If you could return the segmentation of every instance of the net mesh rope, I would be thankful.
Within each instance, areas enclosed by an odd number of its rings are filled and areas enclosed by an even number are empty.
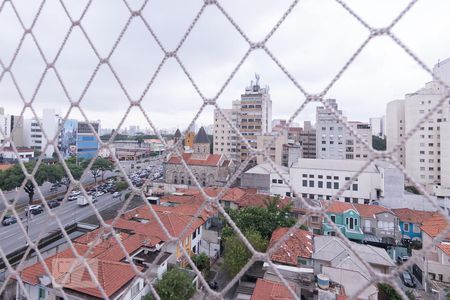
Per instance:
[[[67,18],[71,24],[52,61],[46,56],[33,31],[37,20],[42,11],[45,1],[41,1],[30,27],[26,27],[13,1],[3,0],[0,7],[0,15],[7,5],[12,9],[23,31],[20,41],[9,62],[0,59],[0,83],[8,73],[23,105],[21,117],[28,108],[35,118],[39,120],[33,105],[37,94],[47,73],[53,71],[71,107],[64,117],[63,124],[72,110],[79,110],[100,144],[100,149],[110,149],[115,165],[133,190],[113,220],[104,220],[90,200],[89,205],[100,223],[100,232],[83,256],[78,253],[58,216],[49,207],[46,201],[42,201],[44,209],[48,216],[46,225],[51,220],[55,220],[76,260],[71,266],[64,279],[79,266],[85,267],[103,298],[108,299],[107,294],[100,284],[89,264],[89,260],[86,256],[103,234],[114,232],[113,226],[125,211],[134,195],[139,195],[145,200],[144,190],[149,183],[148,179],[141,188],[134,187],[110,146],[132,108],[137,108],[144,116],[149,125],[163,143],[167,151],[179,156],[194,185],[198,188],[204,199],[203,203],[179,236],[171,236],[150,203],[143,201],[168,238],[166,243],[179,244],[182,236],[190,230],[196,218],[205,210],[216,210],[223,215],[225,219],[252,254],[252,258],[230,282],[219,292],[211,289],[184,247],[180,248],[189,265],[198,277],[207,297],[221,299],[256,261],[265,261],[295,299],[300,299],[292,287],[275,266],[270,257],[287,239],[294,230],[299,227],[312,215],[321,216],[329,222],[342,243],[350,249],[351,254],[357,257],[370,272],[370,280],[365,284],[360,286],[357,292],[349,296],[354,299],[372,284],[383,282],[391,284],[403,299],[409,299],[394,279],[398,275],[424,256],[435,244],[430,245],[418,251],[406,262],[386,275],[376,271],[362,258],[349,241],[329,218],[326,212],[329,205],[318,207],[311,206],[302,197],[301,191],[296,191],[266,152],[270,145],[263,149],[254,149],[219,107],[217,100],[242,65],[253,51],[262,51],[271,59],[306,99],[289,119],[282,129],[286,130],[309,103],[318,103],[329,109],[332,113],[370,152],[369,161],[343,185],[329,203],[335,201],[368,166],[376,160],[385,161],[399,169],[404,175],[449,223],[449,218],[430,195],[410,176],[395,157],[396,152],[413,135],[417,132],[422,124],[437,111],[450,96],[449,87],[439,78],[393,33],[392,29],[417,1],[412,0],[388,26],[381,28],[372,27],[343,1],[335,1],[367,30],[367,37],[341,68],[321,93],[315,94],[308,93],[305,89],[269,49],[266,44],[300,1],[293,1],[273,27],[261,41],[252,41],[233,18],[217,0],[205,0],[203,4],[188,27],[174,50],[166,49],[142,13],[149,1],[144,1],[140,9],[134,10],[127,0],[122,0],[128,11],[128,19],[115,41],[107,56],[101,56],[93,40],[83,26],[82,21],[94,0],[87,2],[79,18],[74,20],[63,0],[59,1]],[[324,97],[370,41],[380,36],[387,36],[422,68],[445,88],[446,93],[434,107],[404,136],[399,144],[390,151],[377,151],[350,127],[346,120],[326,102]],[[215,197],[208,196],[181,155],[178,147],[182,139],[175,145],[170,145],[160,133],[141,104],[144,97],[168,60],[175,60],[191,83],[203,103],[188,127],[192,126],[206,107],[211,106],[215,108],[238,135],[240,141],[250,149],[250,154]],[[262,155],[288,186],[293,194],[297,195],[307,211],[286,234],[264,253],[255,250],[218,201],[242,173],[252,158]],[[214,97],[209,98],[204,95],[180,57],[178,53],[206,9],[217,9],[248,44],[248,49],[236,65]],[[164,55],[139,98],[133,99],[110,61],[112,56],[134,18],[140,19]],[[83,110],[83,100],[97,73],[103,64],[108,67],[128,100],[129,104],[114,133],[107,142],[102,142]],[[71,34],[78,27],[97,58],[97,62],[79,98],[74,99],[68,91],[68,83],[64,81],[55,65]],[[15,279],[24,297],[31,298],[19,273],[24,267],[25,259],[31,250],[35,252],[46,273],[50,277],[53,287],[59,291],[64,299],[69,298],[60,283],[56,281],[46,264],[41,262],[45,260],[37,245],[45,235],[45,226],[36,238],[31,239],[28,235],[23,221],[19,217],[16,207],[17,195],[12,203],[6,200],[5,191],[0,191],[0,196],[6,208],[0,215],[2,220],[8,210],[17,218],[19,226],[28,244],[27,250],[21,261],[13,267],[7,260],[5,252],[0,245],[0,255],[7,268],[8,274],[0,288],[0,295],[3,293],[9,281]],[[31,97],[25,97],[12,69],[27,35],[31,38],[45,66]],[[73,189],[80,189],[83,195],[87,197],[86,189],[72,175],[59,149],[57,136],[50,136],[42,129],[43,137],[48,141],[32,171],[28,171],[23,162],[18,161],[25,177],[20,188],[24,188],[28,180],[34,184],[37,194],[41,200],[45,198],[34,177],[43,159],[44,153],[49,145],[53,145],[58,158],[69,176],[71,183],[65,199]],[[120,239],[116,235],[112,235],[137,276],[143,279],[156,299],[160,298],[147,274],[161,257],[160,253],[148,270],[143,272],[136,266]],[[9,141],[15,154],[19,154],[15,143],[0,128],[0,136],[5,140],[0,146],[0,152]],[[444,238],[450,231],[450,226],[437,235],[435,241]],[[91,161],[84,174],[88,173],[94,160]],[[276,136],[270,141],[273,145]]]

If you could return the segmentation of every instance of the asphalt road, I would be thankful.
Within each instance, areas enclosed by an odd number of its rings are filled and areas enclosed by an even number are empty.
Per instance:
[[[93,208],[89,205],[81,207],[77,204],[77,201],[64,201],[60,206],[51,210],[57,215],[63,226],[73,224],[89,217],[95,214]],[[25,234],[21,229],[18,223],[7,226],[0,225],[0,248],[7,254],[22,247],[26,244]],[[34,242],[42,233],[42,237],[53,231],[58,230],[59,227],[55,218],[49,218],[46,209],[43,213],[30,217],[30,221],[29,236]],[[121,198],[114,198],[108,193],[98,197],[94,205],[98,211],[104,210],[122,201],[126,191],[124,191]],[[50,190],[51,184],[45,183],[41,190],[46,198],[50,194]],[[24,205],[28,202],[28,198],[25,192],[20,192],[19,198]],[[124,162],[123,167],[129,173],[135,170],[131,169],[131,162]],[[157,165],[162,163],[161,157],[152,159],[152,164]],[[21,211],[22,223],[26,226],[27,219]],[[81,181],[85,184],[93,182],[93,178],[89,178]],[[105,174],[105,178],[119,174],[111,171],[109,174]],[[63,193],[66,189],[63,185],[58,191]],[[0,210],[4,209],[4,204],[1,200]],[[139,164],[143,169],[148,163]],[[14,198],[14,194],[10,194],[11,198],[6,199]],[[9,193],[17,193],[14,190]]]
[[[81,207],[77,204],[77,201],[72,201],[70,202],[62,203],[60,206],[52,209],[64,226],[75,223],[88,217],[95,214],[93,208],[89,205]],[[25,234],[21,229],[18,223],[7,226],[2,226],[0,230],[0,246],[5,253],[9,253],[22,247],[26,244]],[[32,216],[30,218],[29,237],[34,241],[38,238],[41,233],[43,237],[50,232],[60,229],[57,222],[56,218],[49,218],[46,209],[44,212],[38,215]],[[97,201],[93,204],[99,212],[113,205],[123,201],[124,192],[120,198],[113,198],[111,194],[107,193],[97,198]],[[24,227],[26,226],[27,218],[23,215],[22,220]]]

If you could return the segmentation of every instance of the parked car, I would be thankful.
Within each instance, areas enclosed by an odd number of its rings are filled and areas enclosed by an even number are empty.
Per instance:
[[[76,195],[71,195],[68,197],[68,201],[73,201],[77,200],[78,196]]]
[[[56,198],[57,201],[60,202],[64,200],[64,197],[60,197]]]
[[[77,196],[81,194],[81,192],[77,190],[73,190],[70,194],[72,196]]]
[[[113,198],[118,198],[122,196],[122,193],[118,192],[116,192],[113,194]]]
[[[218,289],[218,283],[215,281],[209,281],[208,284],[211,289],[216,290]]]
[[[55,200],[50,200],[52,201],[48,201],[47,204],[50,208],[54,208],[60,206],[60,203],[59,202]]]
[[[397,261],[398,264],[402,264],[408,260],[410,258],[407,256],[398,256],[396,261]]]
[[[2,225],[4,226],[8,226],[12,224],[17,223],[17,219],[13,216],[5,216],[2,221]]]
[[[415,288],[416,286],[416,285],[412,276],[408,271],[406,271],[401,274],[401,278],[405,286]]]

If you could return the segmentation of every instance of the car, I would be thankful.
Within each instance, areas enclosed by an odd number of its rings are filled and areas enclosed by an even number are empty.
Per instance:
[[[104,195],[104,192],[100,191],[96,191],[98,192],[95,193],[93,194],[97,197]]]
[[[48,201],[47,204],[49,207],[50,208],[54,208],[60,206],[60,203],[59,202],[55,200],[50,200],[52,201]]]
[[[73,190],[70,194],[72,196],[77,196],[81,194],[81,192],[77,190]]]
[[[218,289],[218,283],[215,281],[209,281],[208,284],[211,289],[216,290]]]
[[[408,256],[398,256],[396,260],[398,264],[401,264],[407,261],[409,258]]]
[[[404,285],[408,287],[415,288],[416,286],[416,285],[413,278],[409,272],[407,271],[403,271],[405,272],[401,273],[401,278]]]
[[[112,197],[114,198],[118,198],[122,196],[122,193],[118,192],[115,192]]]
[[[54,192],[58,190],[58,187],[52,186],[49,190],[50,192]]]
[[[43,212],[42,206],[40,205],[30,205],[28,209],[28,210],[25,211],[25,215],[27,216],[29,211],[32,215],[36,215],[39,214]]]
[[[2,225],[4,226],[8,226],[12,224],[17,223],[17,219],[13,216],[4,216],[3,220],[2,221]]]
[[[76,195],[71,195],[68,197],[68,201],[73,201],[77,200],[78,196]]]
[[[64,200],[64,197],[60,197],[56,198],[57,201],[60,202]]]

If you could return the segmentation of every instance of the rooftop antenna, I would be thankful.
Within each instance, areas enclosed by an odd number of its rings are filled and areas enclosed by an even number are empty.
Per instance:
[[[255,85],[259,85],[259,81],[260,77],[259,74],[255,73],[255,78],[256,80]]]

